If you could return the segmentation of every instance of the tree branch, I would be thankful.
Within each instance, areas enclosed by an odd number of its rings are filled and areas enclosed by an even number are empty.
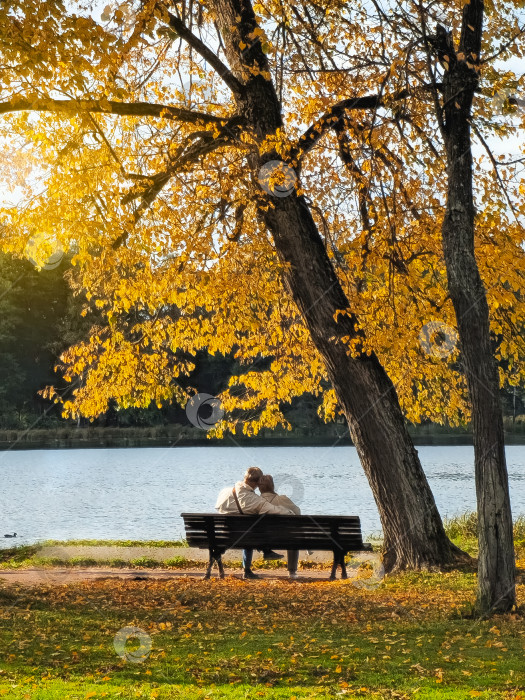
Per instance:
[[[150,184],[140,192],[136,193],[131,192],[123,198],[122,203],[127,203],[138,197],[142,199],[141,203],[133,215],[133,225],[136,224],[174,174],[181,171],[185,167],[195,163],[202,157],[233,141],[242,125],[242,118],[237,116],[231,118],[216,137],[212,132],[206,132],[200,136],[199,140],[188,147],[183,145],[176,156],[165,170],[149,178]],[[129,230],[124,230],[112,244],[113,249],[120,247],[126,240],[129,234]]]
[[[363,228],[367,235],[361,251],[361,269],[356,275],[355,286],[358,293],[362,293],[365,283],[365,279],[364,274],[370,250],[369,242],[372,238],[374,232],[375,224],[370,217],[371,213],[376,221],[377,219],[377,212],[371,194],[371,187],[368,178],[366,178],[354,159],[351,152],[351,144],[345,129],[345,120],[341,119],[335,125],[334,130],[337,136],[340,157],[344,165],[355,179],[357,186],[358,207]]]
[[[204,60],[210,64],[231,90],[235,96],[241,96],[243,89],[242,84],[233,74],[214,52],[210,49],[196,36],[187,28],[183,21],[171,13],[168,13],[170,26],[178,33],[180,37],[186,41],[191,47],[195,49]]]
[[[145,102],[126,103],[109,100],[62,100],[46,98],[33,100],[15,97],[9,101],[0,103],[0,114],[24,110],[59,113],[98,113],[115,114],[121,116],[150,116],[196,124],[223,124],[230,117],[222,117],[171,106]]]
[[[362,97],[350,98],[335,104],[319,119],[310,126],[302,135],[299,139],[291,154],[293,160],[298,165],[301,158],[312,149],[326,132],[330,129],[334,128],[347,111],[360,109],[365,110],[373,109],[380,105],[380,97],[376,95]]]
[[[516,33],[510,40],[502,45],[498,51],[486,58],[479,62],[482,64],[486,64],[489,63],[497,58],[507,50],[521,35],[525,33],[525,27],[521,27]]]
[[[367,96],[345,99],[335,104],[321,117],[306,130],[299,139],[296,145],[292,150],[291,158],[297,166],[301,158],[309,152],[329,129],[334,128],[339,121],[348,111],[359,110],[376,110],[380,107],[385,105],[383,98],[379,95],[371,95]],[[393,101],[403,100],[414,93],[406,89],[401,91],[394,96]],[[433,85],[427,84],[422,86],[422,90],[440,89],[440,84]]]
[[[471,127],[483,146],[492,164],[497,181],[502,192],[517,222],[519,223],[519,219],[518,214],[505,186],[499,171],[499,165],[490,147],[477,127],[474,122]]]

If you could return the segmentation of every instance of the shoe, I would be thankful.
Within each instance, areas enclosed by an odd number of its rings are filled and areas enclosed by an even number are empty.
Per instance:
[[[263,552],[263,559],[266,561],[275,560],[279,560],[284,558],[284,555],[280,554],[277,553],[271,550],[270,550]]]
[[[251,580],[255,579],[259,579],[261,578],[260,575],[255,574],[253,571],[249,570],[245,570],[244,573],[243,578],[246,579],[251,579]]]
[[[291,579],[295,579],[299,578],[299,574],[298,576],[297,572],[289,572],[289,578]]]

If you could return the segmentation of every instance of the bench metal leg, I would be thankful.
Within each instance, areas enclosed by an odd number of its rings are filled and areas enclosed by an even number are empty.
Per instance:
[[[206,580],[210,579],[213,566],[214,562],[216,562],[218,566],[219,571],[219,575],[221,579],[225,577],[224,567],[222,561],[222,551],[214,549],[209,549],[209,561],[207,569],[204,578]]]
[[[347,573],[345,561],[345,557],[346,553],[342,551],[340,559],[341,569],[341,578],[345,580],[348,578]]]
[[[329,579],[331,581],[335,580],[336,578],[336,574],[339,561],[339,554],[337,551],[333,551],[333,562],[331,572]]]

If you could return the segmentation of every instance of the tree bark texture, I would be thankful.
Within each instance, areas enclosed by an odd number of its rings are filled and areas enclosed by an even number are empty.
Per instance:
[[[443,83],[444,118],[443,131],[446,149],[448,185],[446,208],[442,229],[444,254],[447,271],[449,291],[455,310],[462,353],[472,408],[472,420],[474,439],[479,548],[477,608],[481,614],[510,611],[515,604],[515,568],[512,521],[504,443],[503,419],[499,396],[499,381],[498,370],[490,340],[490,322],[486,291],[476,262],[474,241],[475,217],[470,121],[473,96],[478,84],[478,75],[475,68],[479,63],[483,13],[483,2],[472,0],[464,8],[462,32],[458,54],[451,45],[444,47],[450,60]]]

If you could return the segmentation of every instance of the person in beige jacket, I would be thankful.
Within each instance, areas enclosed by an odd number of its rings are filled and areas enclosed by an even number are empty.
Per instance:
[[[297,515],[301,514],[300,508],[286,495],[280,495],[275,492],[273,477],[268,474],[264,474],[259,481],[259,488],[261,493],[261,497],[265,499],[269,505],[284,507],[289,509],[293,514]],[[287,563],[290,578],[297,578],[297,571],[299,556],[299,550],[287,550]]]
[[[243,481],[236,482],[235,487],[227,487],[220,491],[215,507],[220,513],[261,514],[265,513],[293,515],[293,510],[285,506],[270,503],[267,499],[255,493],[254,489],[258,487],[263,474],[262,470],[256,467],[249,467],[246,472]],[[243,560],[244,578],[249,579],[260,578],[251,569],[253,554],[253,549],[243,549]],[[268,560],[283,558],[270,550],[263,550],[264,559]]]

